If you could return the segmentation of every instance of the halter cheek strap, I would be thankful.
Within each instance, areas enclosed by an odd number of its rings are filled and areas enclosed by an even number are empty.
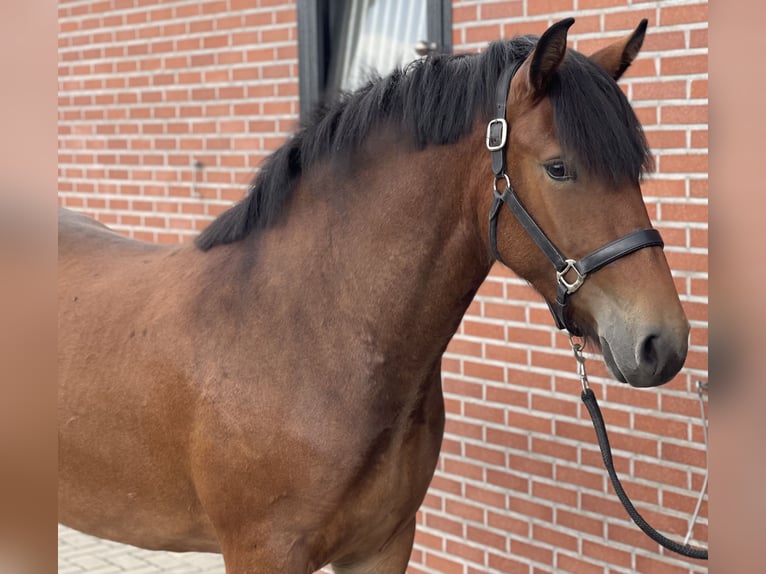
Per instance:
[[[491,154],[494,177],[493,200],[489,214],[489,243],[492,254],[495,259],[505,264],[497,248],[497,222],[503,203],[507,206],[555,268],[557,279],[557,295],[554,303],[547,302],[559,329],[565,329],[575,335],[581,334],[567,321],[566,310],[569,296],[580,288],[588,275],[620,258],[645,247],[665,246],[657,229],[642,229],[630,233],[595,250],[578,260],[566,258],[550,240],[525,208],[516,194],[507,173],[506,156],[509,128],[506,118],[507,99],[511,80],[522,63],[518,61],[502,73],[497,87],[495,107],[495,118],[490,121],[487,127],[486,145]],[[505,183],[502,192],[498,190],[498,182]]]

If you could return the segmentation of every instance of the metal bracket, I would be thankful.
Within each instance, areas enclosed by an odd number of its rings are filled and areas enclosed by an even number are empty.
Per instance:
[[[573,335],[569,334],[569,339],[572,350],[577,363],[577,374],[581,383],[583,391],[587,391],[589,388],[589,383],[585,367],[585,358],[582,352],[583,348],[582,344],[575,342]]]

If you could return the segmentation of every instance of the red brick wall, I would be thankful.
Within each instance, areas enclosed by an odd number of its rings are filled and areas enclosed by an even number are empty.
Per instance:
[[[60,1],[60,202],[87,213],[135,238],[164,242],[188,240],[214,217],[245,194],[255,167],[294,129],[298,107],[297,32],[295,2],[259,0],[216,0],[165,2],[158,0]],[[203,163],[193,190],[195,159]]]
[[[298,107],[295,3],[283,0],[221,0],[164,2],[158,0],[60,1],[60,203],[87,213],[131,236],[162,242],[187,241],[219,212],[243,195],[257,165],[294,128]],[[608,484],[587,415],[580,402],[573,361],[565,337],[555,331],[546,307],[526,284],[497,266],[478,294],[444,359],[444,383],[448,420],[439,467],[423,507],[410,571],[454,573],[622,572],[667,573],[706,572],[704,566],[663,554],[630,522]],[[651,23],[642,54],[621,82],[646,130],[657,159],[657,174],[643,187],[650,214],[667,242],[666,252],[692,326],[690,351],[684,371],[662,390],[633,390],[607,380],[603,364],[595,357],[587,364],[611,433],[617,468],[641,512],[665,532],[682,538],[704,476],[705,452],[694,381],[707,379],[707,3],[703,1],[555,0],[453,1],[453,39],[456,52],[478,50],[495,38],[540,31],[562,16],[578,18],[569,35],[573,46],[587,54],[633,28],[642,17]],[[704,544],[707,537],[707,503],[693,539]],[[194,160],[204,163],[193,193]]]

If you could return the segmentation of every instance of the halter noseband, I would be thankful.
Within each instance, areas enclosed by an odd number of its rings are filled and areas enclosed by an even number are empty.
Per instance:
[[[547,302],[559,329],[565,329],[574,335],[581,335],[567,321],[565,312],[569,296],[580,288],[589,274],[618,259],[642,248],[654,246],[664,247],[663,241],[657,229],[643,229],[632,232],[593,251],[578,260],[565,258],[530,215],[514,191],[506,169],[506,152],[509,128],[506,118],[506,106],[511,81],[521,64],[520,60],[504,70],[497,87],[495,110],[495,118],[490,121],[487,127],[486,144],[491,154],[494,177],[493,192],[494,197],[489,214],[489,243],[494,258],[505,264],[497,248],[497,220],[503,203],[508,207],[555,268],[557,276],[557,295],[554,304]],[[505,188],[503,192],[498,191],[498,183],[501,179],[505,181]],[[572,273],[576,274],[572,282],[566,277]]]

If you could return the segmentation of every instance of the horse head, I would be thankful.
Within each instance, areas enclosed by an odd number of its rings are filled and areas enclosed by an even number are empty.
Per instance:
[[[646,20],[631,34],[588,57],[567,48],[567,34],[572,18],[554,24],[543,34],[513,74],[508,86],[500,85],[498,108],[506,107],[507,126],[490,126],[487,139],[495,157],[502,142],[504,158],[493,157],[493,164],[507,162],[501,173],[495,168],[496,228],[490,231],[491,249],[502,261],[542,293],[561,326],[601,347],[607,365],[618,380],[641,388],[669,382],[685,361],[689,329],[657,231],[653,231],[639,185],[643,175],[651,166],[651,157],[639,122],[616,82],[636,57],[645,36]],[[499,205],[507,187],[518,200],[513,208],[515,217]],[[539,256],[546,239],[554,253],[547,259]],[[602,256],[600,263],[584,270],[581,262]],[[534,224],[524,223],[518,209],[527,213]],[[536,238],[536,225],[545,239]]]

